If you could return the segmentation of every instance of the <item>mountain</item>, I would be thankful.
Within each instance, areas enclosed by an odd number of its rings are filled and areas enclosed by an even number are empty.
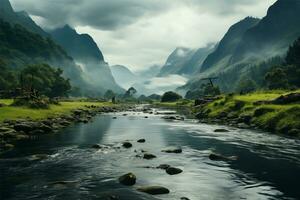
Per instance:
[[[202,72],[208,69],[213,67],[214,69],[219,68],[221,68],[227,65],[231,58],[231,57],[236,50],[237,47],[240,43],[243,37],[243,34],[250,28],[256,25],[259,21],[259,19],[255,18],[248,17],[231,26],[225,35],[219,43],[215,51],[208,55],[206,59],[204,60],[200,70],[200,72]]]
[[[37,34],[31,32],[19,25],[15,25],[13,26],[9,23],[5,22],[0,19],[0,58],[5,61],[8,66],[12,69],[16,70],[20,69],[25,66],[31,64],[35,64],[46,63],[53,66],[60,67],[64,72],[64,76],[71,79],[71,83],[75,86],[79,87],[85,85],[87,86],[83,79],[81,70],[60,46],[54,43],[51,39],[47,38],[47,39]]]
[[[203,62],[208,55],[208,54],[212,52],[213,48],[214,45],[211,44],[206,47],[200,48],[196,50],[187,48],[176,48],[168,58],[165,64],[162,68],[158,76],[165,76],[173,74],[182,75],[192,75],[198,72],[199,72]]]
[[[64,48],[74,59],[75,57],[78,62],[84,63],[93,62],[104,62],[104,58],[102,53],[93,39],[90,35],[86,34],[79,34],[72,28],[68,25],[63,26],[65,27],[54,29],[56,30],[50,31],[51,35],[57,43],[64,47]]]
[[[162,67],[158,76],[166,76],[172,74],[178,74],[182,72],[185,65],[185,63],[186,63],[191,59],[195,52],[195,50],[187,48],[179,47],[178,47],[171,53],[167,59],[167,60],[163,67]]]
[[[217,76],[220,78],[217,82],[223,91],[233,91],[240,81],[245,78],[252,78],[256,83],[264,77],[251,76],[251,74],[258,74],[263,75],[272,65],[280,64],[282,59],[285,55],[289,47],[300,35],[300,0],[278,0],[269,8],[265,17],[260,20],[248,17],[232,26],[219,43],[215,51],[210,54],[205,60],[197,77],[190,80],[185,86],[180,88],[186,90],[193,90],[201,85],[201,79],[210,76]]]
[[[115,65],[110,67],[112,72],[113,76],[118,84],[127,89],[132,86],[132,85],[138,81],[138,77],[126,67],[121,65]]]
[[[0,18],[4,21],[8,22],[13,25],[18,24],[22,26],[28,30],[32,32],[36,33],[44,37],[48,37],[49,35],[33,21],[30,17],[25,11],[15,12],[12,7],[9,0],[0,0]]]
[[[256,60],[260,60],[271,57],[275,55],[284,55],[288,49],[288,48],[300,35],[300,0],[278,0],[269,8],[266,16],[255,26],[247,30],[238,46],[235,51],[230,64],[240,62],[246,62]]]
[[[70,55],[74,58],[75,62],[81,66],[84,74],[86,75],[87,79],[91,84],[104,88],[104,92],[107,90],[112,90],[118,93],[122,93],[125,91],[116,83],[109,66],[105,61],[102,53],[93,39],[90,35],[86,34],[78,34],[75,29],[71,28],[68,24],[63,27],[50,31],[50,33],[55,42],[62,46],[67,52]]]

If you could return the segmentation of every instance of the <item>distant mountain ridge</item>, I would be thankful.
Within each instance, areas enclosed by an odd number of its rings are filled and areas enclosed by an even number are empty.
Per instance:
[[[74,58],[75,62],[82,66],[83,72],[86,76],[87,81],[97,86],[99,86],[107,90],[112,90],[118,93],[123,93],[124,91],[116,82],[111,72],[109,65],[104,61],[104,57],[98,46],[91,36],[87,34],[79,34],[75,29],[70,27],[69,25],[65,25],[64,27],[53,30],[49,32],[54,40],[66,50],[68,54]],[[106,91],[102,91],[103,93]]]
[[[176,48],[169,56],[164,66],[162,67],[158,76],[167,76],[172,74],[183,75],[192,75],[200,70],[200,68],[204,60],[207,56],[212,50],[213,45],[209,45],[206,47],[200,48],[196,50],[197,49],[192,49],[180,47]]]
[[[199,73],[195,75],[196,77],[190,80],[187,85],[180,88],[185,90],[194,89],[200,85],[201,79],[210,76],[220,76],[219,86],[227,91],[232,91],[235,87],[238,81],[243,77],[247,77],[247,73],[251,71],[250,67],[254,65],[258,65],[262,67],[268,67],[263,64],[261,66],[260,63],[274,59],[278,61],[280,57],[284,57],[289,47],[300,35],[300,0],[278,0],[267,10],[267,15],[260,20],[255,18],[249,17],[231,26],[214,51],[208,55],[203,64]],[[230,80],[226,78],[227,82],[222,82],[222,77],[231,77]],[[222,87],[226,84],[226,88]]]
[[[50,38],[50,34],[47,33],[34,22],[27,13],[23,11],[19,12],[15,12],[10,4],[9,0],[0,0],[0,31],[1,35],[0,42],[0,58],[4,59],[10,67],[16,69],[31,64],[35,64],[46,63],[54,67],[58,67],[63,69],[65,77],[70,79],[73,86],[81,89],[81,94],[85,96],[98,96],[104,93],[106,90],[111,89],[117,92],[123,92],[122,88],[116,84],[108,65],[104,60],[103,55],[91,37],[86,34],[79,35],[69,27],[64,27],[74,34],[69,35],[72,41],[68,40],[61,44],[57,44]],[[72,38],[73,35],[77,37]],[[75,56],[73,58],[69,55]]]
[[[241,41],[244,33],[250,28],[256,25],[260,20],[256,18],[248,17],[246,17],[246,18],[235,24],[231,26],[227,32],[219,43],[215,51],[208,55],[206,59],[204,60],[200,70],[200,72],[202,72],[212,67],[216,67],[218,65],[224,65],[220,67],[223,67],[229,63],[232,54],[235,53],[237,47]]]
[[[25,11],[15,12],[13,9],[9,0],[0,0],[0,18],[3,20],[12,24],[17,24],[21,25],[28,30],[35,33],[39,34],[44,37],[48,37],[49,35],[33,21],[30,17]]]
[[[104,62],[104,58],[102,53],[93,39],[90,35],[86,34],[78,34],[75,29],[72,28],[68,25],[63,26],[65,27],[55,29],[55,30],[50,31],[50,33],[54,40],[59,44],[64,47],[65,50],[74,58],[79,61],[84,63],[93,62]]]
[[[131,71],[126,67],[121,65],[114,65],[110,67],[114,78],[115,78],[116,82],[123,87],[125,88],[123,89],[128,89],[130,87],[135,83],[138,81],[139,77]]]

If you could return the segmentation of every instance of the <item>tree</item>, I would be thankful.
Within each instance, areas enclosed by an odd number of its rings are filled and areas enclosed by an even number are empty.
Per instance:
[[[174,92],[170,91],[165,93],[164,93],[161,99],[161,102],[174,102],[180,99],[182,99],[182,96]]]
[[[287,65],[295,65],[299,67],[300,67],[300,36],[289,49],[286,57],[286,61]]]
[[[13,89],[18,84],[16,76],[16,73],[13,72],[8,69],[5,62],[1,59],[0,60],[0,91],[7,91]]]
[[[128,98],[133,97],[133,95],[137,93],[137,91],[134,87],[130,87],[126,92],[124,95],[124,98]]]
[[[271,89],[288,89],[289,85],[288,84],[288,79],[286,74],[282,68],[280,67],[275,67],[274,69],[266,74],[265,79],[267,83],[268,88]]]
[[[32,65],[28,66],[21,71],[21,75],[22,79],[21,82],[22,86],[26,88],[30,88],[36,90],[40,94],[45,95],[51,98],[56,97],[67,96],[71,89],[71,86],[69,80],[62,77],[63,70],[59,69],[55,69],[45,64],[41,64],[39,65]]]

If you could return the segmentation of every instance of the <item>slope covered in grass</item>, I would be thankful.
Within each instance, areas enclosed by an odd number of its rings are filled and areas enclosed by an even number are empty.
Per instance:
[[[280,105],[276,104],[268,103],[263,102],[271,101],[279,97],[279,96],[287,94],[291,92],[281,91],[275,91],[261,92],[263,91],[244,95],[230,95],[224,96],[220,99],[209,104],[203,107],[196,109],[196,113],[197,112],[207,113],[207,118],[214,119],[219,119],[223,122],[228,122],[235,124],[239,124],[244,123],[252,127],[256,127],[276,133],[299,134],[300,126],[300,102],[289,104]],[[299,89],[298,91],[294,91],[294,93],[299,93],[300,91]]]

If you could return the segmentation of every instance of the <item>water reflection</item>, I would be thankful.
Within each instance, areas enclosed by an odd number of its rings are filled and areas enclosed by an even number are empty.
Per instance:
[[[121,112],[116,119],[111,118],[117,114],[96,117],[93,123],[77,125],[67,129],[62,133],[49,136],[44,136],[33,141],[19,144],[17,149],[0,157],[1,172],[0,177],[1,181],[0,186],[1,199],[105,199],[111,196],[119,196],[121,200],[150,199],[155,199],[154,197],[136,192],[136,187],[145,185],[160,185],[169,188],[171,193],[167,195],[157,196],[157,199],[179,199],[184,196],[194,200],[203,199],[295,199],[300,197],[296,182],[300,175],[299,155],[300,145],[297,140],[244,130],[230,129],[230,133],[214,133],[213,129],[221,127],[195,123],[191,121],[181,122],[164,121],[160,116],[146,114],[149,118],[145,118],[143,113],[128,113],[128,116],[123,116]],[[132,172],[138,177],[136,186],[132,187],[124,187],[117,182],[117,177],[127,172]],[[147,168],[144,167],[154,167],[161,164],[168,164],[183,169],[183,173],[175,176],[168,175],[163,170]],[[237,161],[219,162],[209,160],[208,156],[212,151],[228,156],[235,155],[239,157]],[[142,149],[156,155],[157,159],[145,160],[136,157],[136,151]],[[168,154],[160,151],[169,146],[180,146],[184,149],[182,154]],[[26,156],[34,154],[46,154],[51,155],[45,159],[33,161],[25,160]],[[130,140],[135,146],[131,149],[119,148],[121,141]],[[108,145],[106,149],[100,150],[91,149],[90,146],[96,143]],[[145,138],[147,142],[141,145],[135,141],[141,138]]]

